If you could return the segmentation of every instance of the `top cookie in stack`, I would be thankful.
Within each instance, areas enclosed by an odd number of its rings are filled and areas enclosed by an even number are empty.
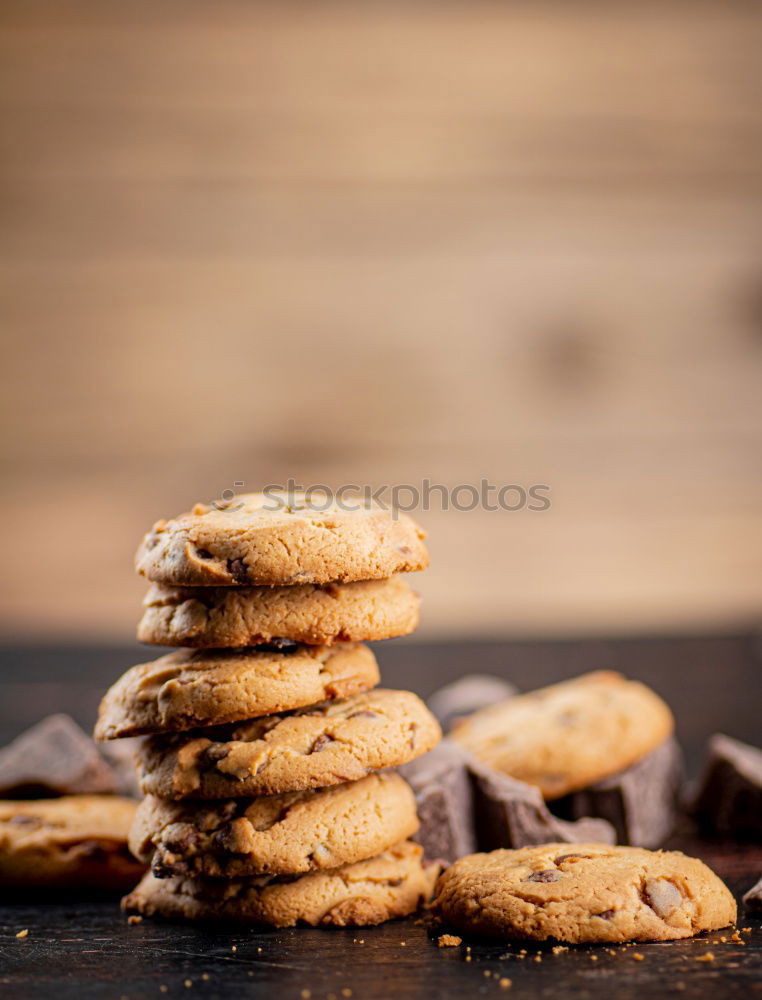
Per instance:
[[[418,598],[399,574],[428,566],[423,533],[411,519],[372,505],[345,511],[339,504],[313,506],[303,497],[249,493],[227,504],[197,505],[191,512],[153,526],[137,553],[137,570],[152,581],[138,637],[159,644],[190,647],[130,669],[103,697],[96,734],[102,740],[143,734],[138,756],[144,800],[131,839],[132,850],[153,869],[125,904],[141,913],[232,918],[278,923],[373,923],[414,910],[431,885],[419,847],[406,841],[419,827],[411,790],[399,776],[386,771],[429,751],[440,739],[439,726],[420,700],[410,692],[375,690],[380,675],[373,654],[363,641],[410,633],[418,622]]]

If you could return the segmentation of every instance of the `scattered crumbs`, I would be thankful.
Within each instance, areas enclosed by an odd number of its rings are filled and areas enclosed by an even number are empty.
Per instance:
[[[731,936],[730,940],[734,943],[741,944],[745,944],[738,930],[736,929]]]
[[[696,956],[696,961],[703,962],[712,962],[716,959],[714,955],[711,951],[707,951],[704,955]]]
[[[362,945],[364,945],[365,941],[364,939],[359,939],[358,943]]]
[[[569,951],[568,946],[559,945],[552,948],[552,954],[557,955]]]
[[[643,961],[645,956],[641,953],[635,952],[632,956],[634,960],[639,961]]]
[[[17,939],[23,939],[27,937],[29,932],[27,928],[21,930],[15,935]]]
[[[742,933],[751,933],[752,929],[751,927],[746,927],[742,928]]]
[[[458,936],[449,934],[443,934],[438,939],[438,947],[456,947],[462,943],[462,938]]]
[[[610,948],[608,949],[606,949],[608,953],[609,954],[613,956],[617,955],[616,954],[615,950]]]
[[[127,919],[127,924],[143,924],[143,919],[139,913],[132,913]]]
[[[311,996],[311,990],[304,988],[306,989],[302,989],[300,996],[301,996],[302,1000],[310,1000]]]
[[[724,944],[725,943],[727,943],[727,937],[725,936],[720,936],[719,941]]]
[[[534,957],[534,962],[539,963],[541,963],[542,959],[542,956],[539,954]]]
[[[503,989],[507,989],[512,985],[512,981],[507,977],[503,977],[499,979],[499,986]]]

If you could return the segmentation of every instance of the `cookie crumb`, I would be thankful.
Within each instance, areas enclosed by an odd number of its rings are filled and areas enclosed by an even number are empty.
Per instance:
[[[15,935],[17,939],[22,939],[27,937],[29,932],[27,928],[21,930]]]
[[[127,921],[128,925],[137,925],[141,923],[144,918],[140,915],[135,914],[128,916]]]
[[[352,990],[349,988],[343,988],[341,991],[341,995],[346,998],[348,998],[352,996]]]
[[[162,983],[159,987],[160,992],[163,993],[167,993],[168,991],[168,986]]]
[[[512,981],[506,977],[504,977],[499,979],[499,986],[503,989],[507,989],[512,985]]]
[[[643,961],[645,956],[641,953],[633,953],[633,959],[637,961]]]
[[[405,947],[407,943],[406,941],[401,941],[400,944],[401,947]]]
[[[598,956],[596,955],[590,955],[591,961],[598,961]]]
[[[234,945],[230,947],[232,952],[236,952],[237,951],[237,947],[238,946]]]
[[[205,973],[203,973],[201,977],[202,980],[207,981],[210,979],[209,974]]]
[[[736,928],[731,936],[730,940],[734,943],[741,944],[746,944],[741,937],[739,932]]]
[[[445,947],[454,947],[460,945],[462,942],[462,938],[458,936],[449,934],[443,934],[438,939],[438,945],[440,948]]]
[[[190,988],[193,984],[191,979],[185,979],[184,984],[185,988]]]
[[[465,957],[465,961],[467,962],[471,962],[472,960],[472,958],[470,954],[467,954]]]
[[[569,951],[568,946],[559,945],[552,948],[552,954],[557,955]]]
[[[534,957],[534,961],[537,963],[541,963],[542,959],[542,956],[539,954]]]
[[[752,929],[751,927],[746,927],[742,928],[742,933],[751,933]]]
[[[302,1000],[310,1000],[311,996],[312,995],[310,990],[308,989],[303,989],[301,992],[300,997],[301,995]]]
[[[704,962],[712,962],[716,959],[712,951],[708,951],[704,954],[696,957],[695,961]]]

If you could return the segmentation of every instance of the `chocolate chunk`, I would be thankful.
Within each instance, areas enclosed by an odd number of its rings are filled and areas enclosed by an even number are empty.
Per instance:
[[[559,881],[562,877],[561,873],[553,869],[548,869],[534,872],[525,879],[524,881],[543,883],[547,883]]]
[[[117,791],[118,782],[116,776],[99,752],[95,744],[68,715],[56,714],[46,718],[22,734],[0,752],[0,796],[7,798],[39,798],[70,794],[87,794],[110,793]]]
[[[592,842],[615,843],[615,835],[612,826],[606,820],[583,818],[571,823],[558,818],[550,813],[538,788],[499,772],[470,757],[469,769],[473,783],[476,833],[479,850],[488,851],[499,848],[515,848],[552,842]]]
[[[503,700],[516,694],[516,688],[503,679],[491,675],[472,674],[464,676],[457,681],[438,689],[427,701],[429,708],[437,718],[445,731],[449,730],[459,718],[470,714],[487,705]]]
[[[683,903],[683,894],[675,884],[666,878],[647,879],[642,891],[642,897],[647,904],[660,918],[665,919]]]
[[[445,739],[435,748],[421,757],[402,766],[399,770],[414,790],[421,827],[413,839],[423,846],[426,860],[450,863],[477,849],[473,826],[472,805],[472,791],[467,768],[469,755],[454,742]]]
[[[318,736],[310,749],[310,753],[314,753],[319,752],[332,743],[336,742],[333,737],[325,733]]]
[[[762,750],[721,734],[716,734],[709,740],[709,756],[701,782],[691,810],[705,832],[729,836],[737,839],[762,841]]]
[[[762,914],[762,877],[756,884],[744,894],[743,899],[747,912],[755,914]]]
[[[249,583],[248,570],[243,558],[227,559],[227,568],[233,579],[236,584],[245,585]]]
[[[583,817],[601,818],[611,823],[616,831],[616,843],[651,848],[660,845],[672,831],[678,817],[678,806],[684,775],[682,753],[675,739],[669,739],[655,750],[627,769],[577,792],[553,801],[553,813],[568,820],[577,820]]]

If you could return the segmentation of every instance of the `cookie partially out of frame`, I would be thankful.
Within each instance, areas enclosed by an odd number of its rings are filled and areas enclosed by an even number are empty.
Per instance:
[[[188,797],[211,799],[256,796],[321,787],[357,780],[374,770],[399,766],[430,750],[440,740],[440,727],[419,697],[411,692],[378,689],[342,700],[313,706],[283,715],[272,715],[229,726],[175,735],[144,737],[138,752],[143,792],[174,800]]]
[[[369,775],[359,781],[326,788],[257,798],[203,802],[192,800],[173,802],[148,796],[139,807],[129,841],[133,854],[150,865],[158,878],[186,874],[216,878],[232,878],[264,874],[287,875],[332,868],[372,857],[414,834],[418,828],[414,796],[408,785],[394,771]]]
[[[145,611],[137,629],[140,641],[161,645],[212,648],[251,646],[281,638],[308,644],[330,644],[337,641],[359,641],[384,639],[411,633],[418,625],[420,599],[402,577],[349,583],[307,584],[284,587],[174,587],[154,583],[144,601]]]
[[[674,721],[668,706],[649,687],[610,671],[598,671],[521,695],[482,709],[455,725],[450,736],[483,762],[515,778],[538,786],[546,799],[553,799],[582,788],[625,769],[665,742],[673,731]]]
[[[423,864],[421,847],[406,840],[370,859],[345,865],[332,871],[310,873],[296,878],[258,877],[223,881],[185,877],[158,879],[149,873],[123,901],[121,906],[126,912],[175,919],[222,921],[288,927],[304,924],[311,926],[364,926],[377,924],[412,913],[430,897],[438,866]]]
[[[724,883],[701,861],[676,852],[652,852],[644,849],[593,844],[556,844],[466,856],[451,866],[438,880],[433,908],[442,920],[462,931],[507,939],[556,940],[572,943],[593,942],[663,941],[689,937],[703,931],[723,928],[736,920],[736,902]]]
[[[133,858],[127,847],[127,835],[138,805],[132,800],[113,795],[69,795],[58,798],[40,800],[0,801],[0,886],[8,888],[61,888],[126,890],[134,884],[146,868]]]
[[[361,644],[337,644],[331,647],[292,645],[282,651],[274,648],[199,651],[181,650],[130,669],[110,688],[101,702],[95,736],[102,740],[152,733],[173,732],[237,721],[295,709],[315,703],[346,697],[373,688],[379,681],[378,667],[371,649]]]
[[[170,520],[159,520],[145,537],[136,555],[136,570],[151,581],[173,585],[207,586],[286,585],[384,579],[399,573],[425,569],[429,558],[423,540],[426,533],[409,517],[374,504],[360,505],[361,500],[331,501],[328,505],[321,496],[270,492],[237,495],[229,504],[196,504],[193,509]]]

